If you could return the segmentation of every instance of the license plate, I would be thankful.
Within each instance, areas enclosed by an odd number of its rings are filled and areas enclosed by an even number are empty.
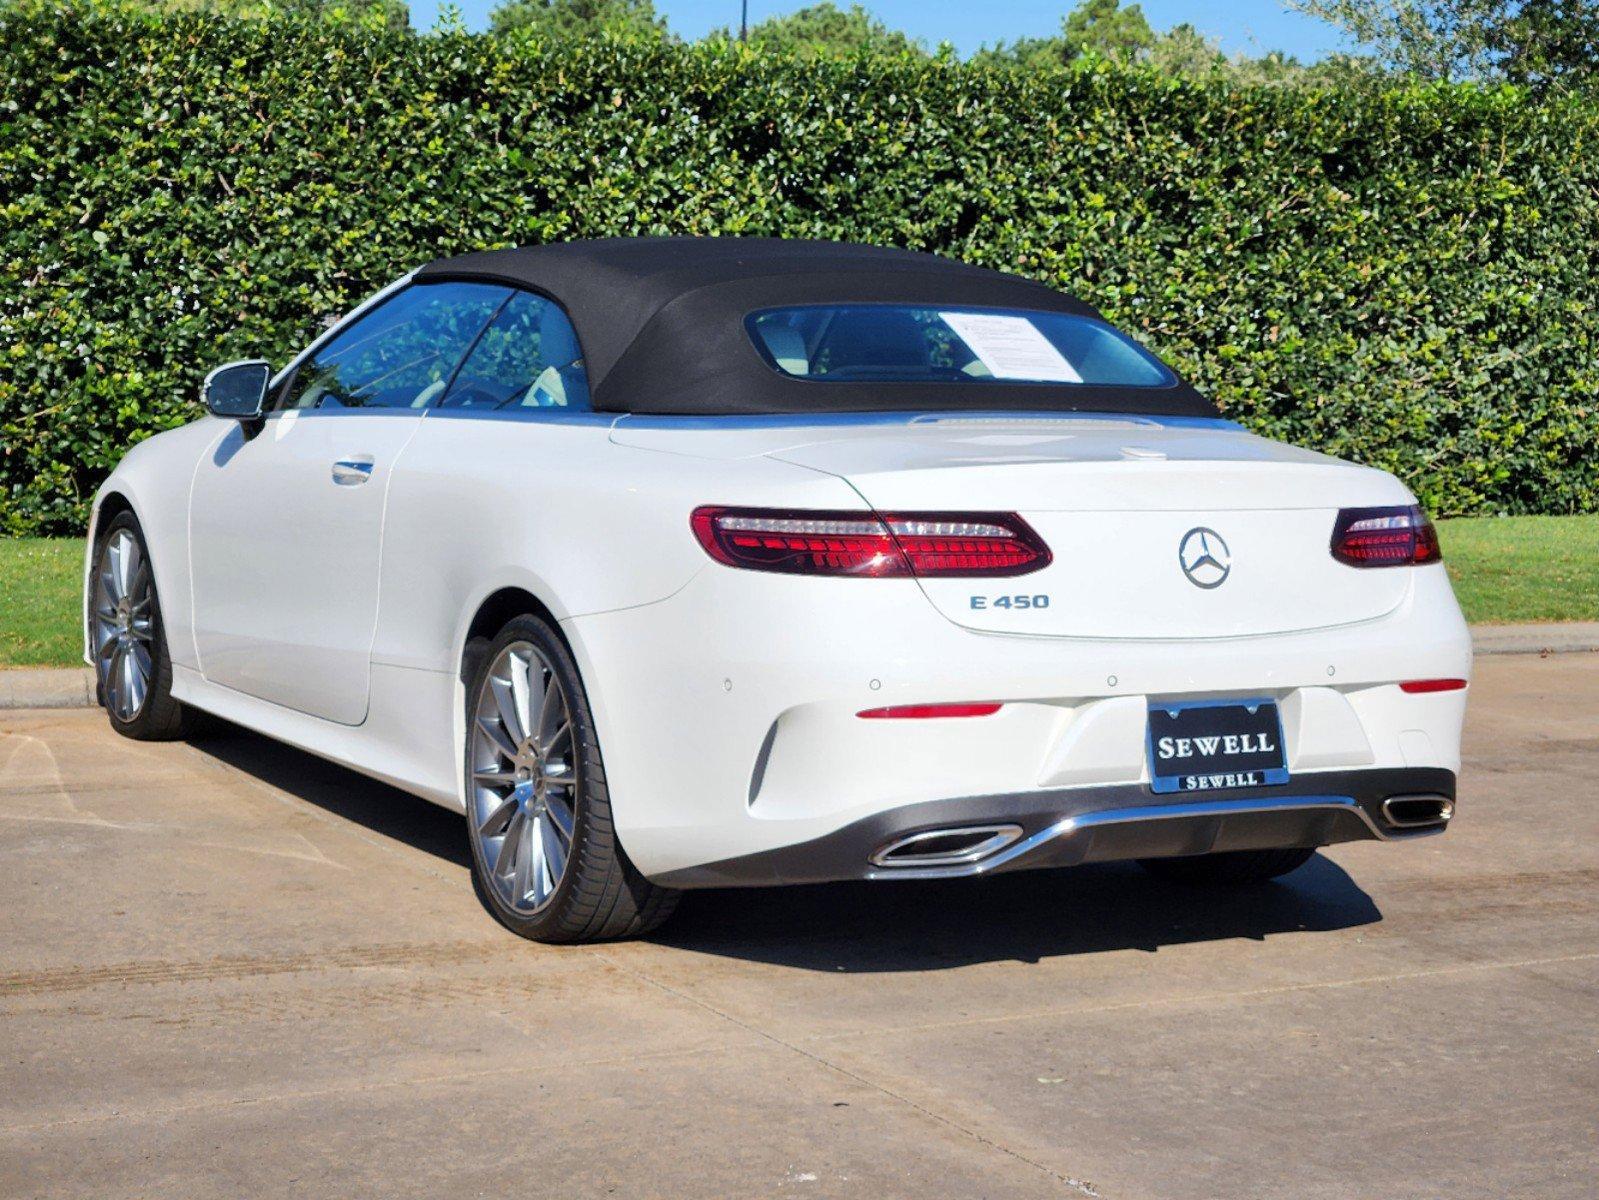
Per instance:
[[[1152,791],[1164,793],[1246,788],[1285,783],[1289,780],[1277,703],[1270,700],[1224,700],[1150,705],[1148,743]]]

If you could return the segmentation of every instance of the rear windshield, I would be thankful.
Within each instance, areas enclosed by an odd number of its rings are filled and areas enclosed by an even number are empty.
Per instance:
[[[791,377],[824,382],[970,382],[1159,388],[1174,385],[1174,375],[1147,351],[1103,322],[1071,314],[1003,308],[932,308],[883,304],[775,308],[752,313],[745,321],[757,349],[774,369]]]

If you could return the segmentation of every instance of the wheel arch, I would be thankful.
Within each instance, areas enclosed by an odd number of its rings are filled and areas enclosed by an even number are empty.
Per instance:
[[[477,663],[476,657],[509,621],[518,616],[534,616],[546,622],[572,655],[586,692],[592,692],[584,654],[558,616],[557,609],[525,584],[520,582],[494,588],[479,599],[456,636],[454,648],[453,714],[454,744],[459,750],[465,739],[467,690]],[[458,802],[464,808],[466,801],[465,786],[458,760],[456,771]]]
[[[455,658],[458,678],[463,686],[468,682],[475,664],[472,657],[473,643],[491,640],[509,621],[519,616],[529,615],[537,617],[548,623],[571,651],[571,642],[551,607],[524,586],[504,586],[490,593],[480,601],[458,641]]]
[[[96,497],[88,524],[80,591],[80,630],[83,660],[86,664],[93,665],[94,661],[89,619],[90,596],[96,549],[104,526],[124,512],[133,513],[138,520],[137,510],[127,494],[114,485],[108,485]]]
[[[102,524],[114,518],[121,513],[134,511],[133,501],[122,491],[113,486],[100,496],[91,525],[91,536],[96,537]]]

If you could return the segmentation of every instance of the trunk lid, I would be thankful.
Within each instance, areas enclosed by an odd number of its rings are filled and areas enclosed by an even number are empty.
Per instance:
[[[1376,619],[1398,608],[1409,594],[1409,570],[1357,570],[1334,561],[1328,548],[1339,508],[1414,503],[1405,487],[1388,474],[1251,435],[1230,422],[1102,418],[926,417],[891,425],[731,431],[720,452],[731,456],[758,453],[844,478],[877,511],[1005,511],[1019,513],[1049,546],[1054,560],[1043,571],[1012,578],[922,579],[921,588],[939,611],[958,625],[985,632],[1101,639],[1221,638],[1298,632]]]

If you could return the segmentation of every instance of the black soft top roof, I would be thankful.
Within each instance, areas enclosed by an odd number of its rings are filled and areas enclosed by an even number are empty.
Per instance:
[[[418,280],[470,279],[503,282],[549,295],[569,312],[584,353],[594,407],[600,411],[709,415],[873,411],[1005,410],[1098,411],[1215,417],[1215,407],[1186,384],[1149,388],[971,381],[956,383],[824,382],[791,377],[771,368],[754,346],[743,321],[754,310],[795,305],[886,302],[936,306],[998,306],[1099,316],[1089,305],[1040,283],[929,254],[858,244],[759,238],[617,238],[475,253],[430,263],[418,272]]]

